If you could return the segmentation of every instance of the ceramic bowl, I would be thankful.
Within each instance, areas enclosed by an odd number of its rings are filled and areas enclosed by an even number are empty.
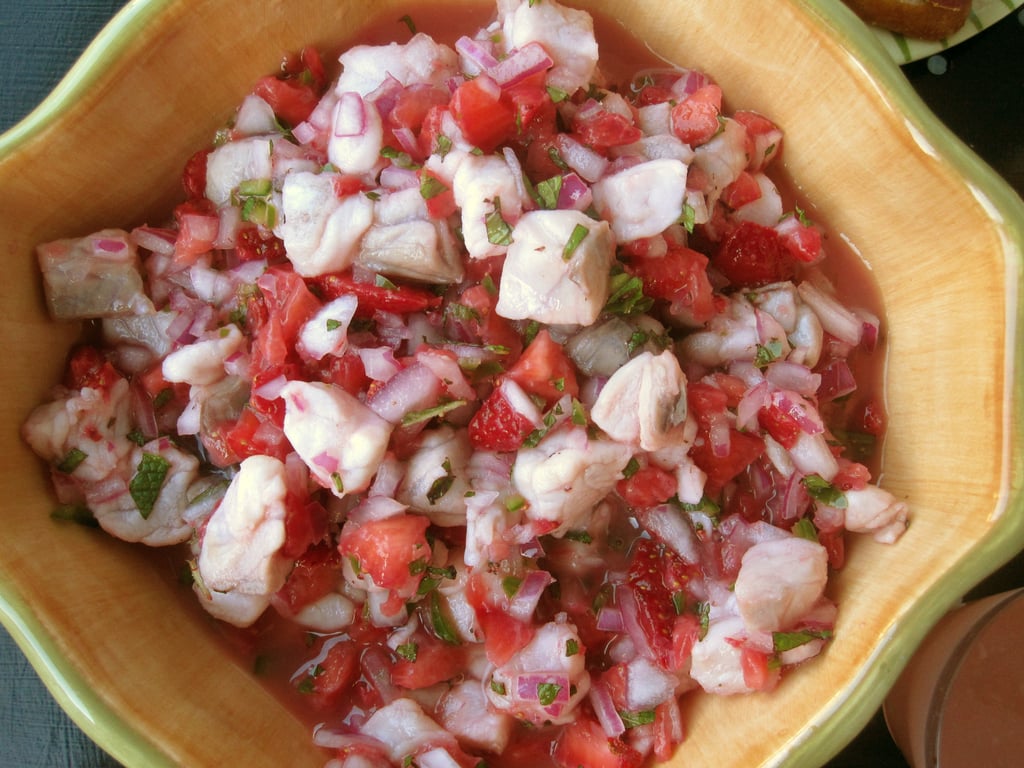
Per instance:
[[[599,0],[575,3],[613,16],[658,53],[682,65],[698,66],[713,74],[733,103],[771,115],[787,130],[786,171],[819,212],[868,264],[880,288],[888,323],[886,389],[890,418],[882,484],[913,507],[911,528],[895,547],[859,537],[849,547],[847,564],[830,589],[840,608],[835,640],[824,655],[794,672],[773,693],[730,698],[700,697],[686,709],[688,736],[672,764],[734,766],[821,764],[845,745],[877,710],[886,692],[931,626],[969,588],[1024,545],[1024,511],[1021,507],[1020,293],[1024,213],[1020,199],[930,115],[874,38],[839,2],[812,0],[625,3]],[[55,523],[45,470],[19,440],[18,426],[60,376],[66,352],[79,329],[48,320],[32,248],[41,241],[160,219],[176,199],[183,160],[209,140],[258,77],[277,68],[283,54],[310,43],[337,50],[375,16],[399,19],[409,3],[303,0],[135,0],[102,33],[52,97],[0,140],[0,260],[0,338],[4,338],[0,445],[3,531],[0,537],[0,617],[73,719],[122,763],[141,766],[317,766],[325,762],[306,729],[248,673],[232,663],[191,600],[149,553],[83,527]],[[455,8],[479,7],[468,0],[452,0]]]

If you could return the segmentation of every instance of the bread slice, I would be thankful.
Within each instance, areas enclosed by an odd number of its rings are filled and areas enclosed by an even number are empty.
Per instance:
[[[849,7],[868,23],[911,37],[930,40],[938,40],[951,36],[964,25],[971,10],[972,0],[844,0]]]

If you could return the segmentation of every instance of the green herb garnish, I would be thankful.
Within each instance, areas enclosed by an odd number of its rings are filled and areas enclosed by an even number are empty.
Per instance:
[[[589,233],[589,229],[581,224],[576,224],[563,250],[562,257],[564,261],[570,261],[574,253]]]
[[[808,492],[812,499],[825,505],[840,509],[845,509],[848,503],[845,495],[836,487],[817,474],[812,474],[802,478],[801,482]]]
[[[502,217],[501,213],[500,198],[495,197],[493,204],[493,211],[487,215],[485,221],[487,236],[489,242],[496,245],[507,246],[512,243],[512,228]]]
[[[70,474],[87,459],[88,454],[76,447],[68,451],[56,467],[58,471],[64,474]]]
[[[170,462],[161,455],[144,452],[141,460],[136,468],[136,472],[129,484],[129,491],[143,519],[147,519],[152,512],[164,481],[170,467]]]

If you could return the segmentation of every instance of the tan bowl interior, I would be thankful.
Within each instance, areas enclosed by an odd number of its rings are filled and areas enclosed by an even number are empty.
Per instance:
[[[913,524],[900,544],[889,547],[858,539],[833,590],[841,608],[836,638],[823,657],[790,675],[775,693],[728,699],[703,697],[687,708],[688,739],[672,764],[732,766],[823,762],[863,725],[926,630],[960,594],[1021,544],[1020,510],[1011,506],[1019,479],[1010,448],[1016,421],[1012,361],[1020,250],[958,166],[939,157],[892,90],[893,76],[879,85],[826,29],[814,4],[740,1],[623,3],[577,3],[613,14],[656,51],[681,64],[700,66],[714,75],[733,104],[761,110],[787,129],[785,160],[790,174],[828,222],[863,255],[880,284],[888,320],[890,431],[884,461],[884,485],[913,505]],[[0,160],[2,292],[0,319],[5,349],[2,382],[0,582],[8,592],[5,619],[74,718],[127,764],[318,766],[325,760],[302,727],[245,672],[230,664],[193,607],[141,551],[82,527],[53,523],[45,470],[20,442],[17,427],[57,378],[76,328],[55,326],[45,315],[32,249],[36,242],[160,218],[178,195],[176,180],[186,157],[209,140],[256,78],[277,68],[283,53],[311,43],[335,50],[375,14],[398,17],[408,9],[403,3],[305,0],[162,0],[125,11],[133,15],[84,94],[64,98],[63,111]],[[164,6],[156,23],[145,24],[156,5]]]

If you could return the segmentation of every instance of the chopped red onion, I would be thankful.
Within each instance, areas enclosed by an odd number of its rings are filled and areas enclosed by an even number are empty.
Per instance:
[[[711,83],[711,79],[703,73],[695,70],[684,70],[671,88],[672,93],[679,101],[684,99],[701,88]]]
[[[725,457],[729,455],[731,443],[730,425],[726,413],[713,412],[707,415],[709,423],[708,428],[710,444],[713,455],[719,457]]]
[[[560,155],[565,163],[587,181],[592,183],[600,179],[605,173],[609,166],[609,161],[605,157],[581,143],[567,134],[558,134],[555,143]]]
[[[304,121],[296,125],[292,130],[292,134],[296,140],[303,145],[311,144],[317,136],[318,132],[315,126],[309,121]]]
[[[547,570],[537,569],[527,573],[518,587],[517,591],[510,601],[508,613],[515,618],[526,622],[531,619],[544,589],[555,580]]]
[[[418,188],[420,183],[419,177],[415,171],[392,164],[388,164],[380,173],[380,185],[388,189],[395,190]]]
[[[368,736],[336,730],[321,722],[313,728],[313,742],[319,746],[332,749],[340,749],[348,747],[367,747],[377,750],[385,750],[384,746],[380,741]]]
[[[147,227],[136,227],[131,233],[130,238],[137,246],[155,253],[171,256],[174,252],[174,243],[177,235],[173,230],[167,229]]]
[[[787,480],[782,496],[781,504],[778,510],[780,519],[786,521],[794,521],[799,518],[803,511],[810,502],[810,497],[799,473],[794,472]]]
[[[618,712],[608,687],[599,682],[592,685],[588,695],[598,721],[608,738],[617,738],[625,732],[625,726]]]
[[[176,430],[179,435],[195,435],[199,434],[201,423],[201,400],[192,398],[179,416],[176,426]]]
[[[517,676],[513,694],[522,701],[539,701],[539,685],[558,685],[558,689],[553,698],[551,704],[567,704],[570,698],[570,681],[567,675],[561,672],[553,673],[539,672],[541,673],[525,673]]]
[[[366,104],[358,92],[345,92],[340,95],[335,109],[333,129],[333,136],[340,138],[359,137],[365,135],[367,128]]]
[[[419,753],[416,757],[416,764],[421,768],[460,768],[459,764],[451,755],[447,750],[441,747],[435,747]]]
[[[131,401],[132,414],[136,424],[141,433],[147,440],[156,437],[160,433],[153,404],[153,400],[137,380],[133,380],[131,387]]]
[[[700,546],[689,523],[674,506],[662,504],[637,513],[642,526],[659,540],[664,543],[687,563],[696,563],[700,561]]]
[[[865,350],[872,353],[877,347],[879,339],[880,327],[880,321],[878,317],[869,311],[862,308],[854,310],[855,314],[861,318],[863,325],[862,339],[861,343]]]
[[[280,397],[282,390],[287,383],[287,378],[282,374],[261,384],[253,390],[252,394],[257,397],[267,400],[274,400]]]
[[[652,651],[647,636],[640,624],[636,599],[628,587],[622,587],[616,590],[616,599],[621,611],[624,626],[627,633],[635,646],[637,653],[652,658]]]
[[[625,626],[621,610],[617,607],[606,605],[599,610],[596,621],[596,626],[598,630],[616,633],[621,633],[625,631]]]
[[[499,62],[492,52],[492,47],[489,43],[475,40],[467,36],[462,36],[455,42],[455,50],[474,64],[481,72],[496,66]]]
[[[441,381],[429,368],[419,363],[415,363],[397,373],[367,399],[367,406],[384,419],[393,424],[398,424],[406,414],[436,405],[442,391]]]
[[[389,347],[364,347],[356,350],[360,358],[367,376],[374,381],[386,382],[401,370],[401,365],[394,356],[394,351]]]
[[[479,75],[474,81],[486,95],[497,101],[501,95],[501,88],[496,81],[486,75]]]
[[[404,151],[414,158],[418,157],[422,157],[422,149],[415,133],[411,128],[403,126],[392,127],[393,134]]]
[[[520,199],[524,201],[524,205],[532,202],[532,197],[528,193],[525,185],[523,168],[517,156],[511,147],[504,147],[502,150],[503,157],[512,175]]]
[[[847,362],[842,359],[831,360],[821,371],[820,378],[820,385],[816,392],[820,401],[825,402],[831,401],[849,394],[857,389],[857,383]]]
[[[383,496],[369,496],[348,513],[348,520],[360,524],[392,518],[403,513],[407,510],[407,506],[391,498]]]
[[[804,432],[811,435],[822,433],[824,428],[823,422],[817,410],[812,404],[795,392],[781,390],[773,393],[771,397],[772,406],[796,421]]]
[[[402,696],[401,691],[393,685],[391,677],[391,670],[392,662],[389,654],[382,646],[370,645],[363,653],[360,659],[360,664],[366,679],[377,692],[385,704],[389,703]]]
[[[557,203],[558,208],[564,210],[586,210],[593,204],[592,190],[580,176],[573,171],[563,176],[562,182]]]
[[[416,360],[430,369],[444,384],[446,389],[453,397],[472,401],[477,399],[477,394],[466,378],[460,366],[457,358],[451,353],[429,347],[422,347],[415,353]]]
[[[813,372],[807,366],[784,360],[778,360],[767,366],[765,373],[767,381],[776,387],[793,391],[801,395],[810,396],[818,392],[821,384],[822,376]]]
[[[798,287],[798,291],[802,299],[815,313],[822,325],[823,329],[843,342],[856,346],[860,342],[863,332],[863,321],[840,303],[834,296],[827,294],[808,281],[804,281]]]
[[[366,96],[366,100],[373,103],[381,117],[389,116],[397,102],[399,95],[407,88],[396,78],[389,73],[377,88]]]
[[[504,87],[512,86],[536,74],[544,72],[552,67],[554,62],[540,43],[530,42],[507,57],[486,68],[489,75],[500,85]]]
[[[382,461],[376,473],[372,484],[367,493],[368,497],[379,496],[394,498],[399,484],[404,476],[405,472],[404,463],[400,462],[394,455],[389,453]]]
[[[763,381],[747,390],[737,405],[736,416],[736,427],[742,430],[755,428],[758,422],[758,414],[761,408],[769,406],[770,400],[770,387],[767,381]]]

